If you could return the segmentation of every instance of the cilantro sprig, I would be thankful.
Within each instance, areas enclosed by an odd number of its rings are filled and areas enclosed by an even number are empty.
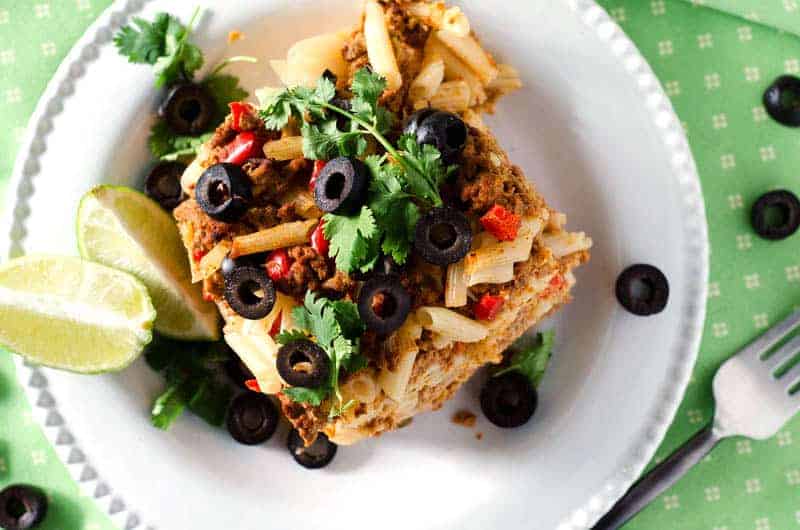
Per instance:
[[[221,363],[229,359],[226,347],[221,343],[187,343],[156,336],[145,354],[146,360],[152,369],[163,373],[167,383],[166,389],[155,399],[151,413],[151,423],[159,429],[166,430],[188,409],[211,425],[220,427],[224,421],[225,414],[233,395],[233,391],[229,384],[217,375]]]
[[[176,16],[166,13],[158,13],[151,22],[136,17],[131,24],[120,29],[113,39],[120,54],[128,58],[131,63],[153,65],[156,87],[160,88],[181,82],[190,82],[205,62],[201,49],[189,41],[202,12],[198,7],[194,12],[188,24],[184,25]],[[148,143],[153,157],[163,161],[171,161],[194,156],[201,145],[210,138],[214,128],[225,120],[228,113],[228,104],[248,98],[248,92],[239,86],[239,79],[222,71],[231,64],[241,62],[256,63],[255,57],[235,56],[222,61],[203,79],[195,82],[205,88],[214,101],[216,109],[208,130],[197,136],[176,135],[163,121],[157,121],[152,127]]]
[[[336,397],[336,403],[331,407],[329,417],[337,417],[355,404],[352,400],[344,404],[339,385],[340,371],[352,373],[366,366],[366,358],[359,352],[360,336],[366,331],[354,303],[346,301],[332,301],[323,297],[316,297],[310,290],[305,297],[303,306],[296,307],[292,312],[292,316],[298,329],[283,332],[276,337],[276,341],[283,345],[300,340],[307,340],[311,335],[330,358],[331,366],[330,380],[318,388],[293,387],[285,389],[283,393],[294,401],[318,406],[330,396]]]
[[[348,273],[360,270],[366,272],[373,268],[382,250],[401,264],[406,262],[414,236],[414,230],[422,210],[444,204],[438,189],[455,168],[445,165],[438,150],[432,145],[419,145],[413,135],[402,135],[395,146],[386,138],[397,119],[390,111],[379,104],[380,97],[386,88],[386,79],[366,68],[355,73],[351,87],[353,97],[349,101],[349,110],[335,104],[336,88],[331,80],[323,76],[315,88],[292,87],[271,96],[260,113],[268,129],[281,130],[293,117],[302,127],[304,154],[307,158],[328,160],[337,156],[362,157],[368,148],[368,138],[373,138],[387,153],[383,156],[369,156],[365,159],[372,176],[368,202],[358,213],[348,216],[329,214],[325,215],[325,235],[331,245],[330,254],[335,257],[337,268]]]
[[[538,387],[547,369],[551,358],[555,335],[554,331],[550,330],[538,334],[532,342],[529,338],[520,339],[512,348],[514,352],[506,366],[494,372],[494,377],[510,372],[519,372],[527,378],[533,388]]]

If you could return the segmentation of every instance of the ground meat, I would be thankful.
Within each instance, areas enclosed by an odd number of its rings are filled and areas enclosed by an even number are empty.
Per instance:
[[[240,133],[233,127],[233,119],[232,115],[228,115],[223,123],[218,126],[211,139],[206,145],[210,150],[209,160],[211,165],[224,161],[228,154],[227,145]],[[276,139],[280,137],[280,132],[268,131],[265,129],[261,120],[253,115],[243,114],[240,123],[240,130],[252,130],[261,142],[265,142]]]
[[[428,264],[418,259],[409,268],[408,274],[404,277],[403,282],[404,286],[408,291],[411,296],[413,309],[423,306],[436,305],[444,305],[444,273],[441,267]]]
[[[470,411],[466,410],[459,410],[452,416],[451,421],[455,424],[463,427],[470,428],[474,427],[476,424],[477,418],[475,414]]]
[[[277,394],[284,414],[293,425],[308,446],[316,440],[318,434],[327,421],[328,413],[317,407],[313,407],[307,404],[297,403],[293,401],[282,393]]]
[[[268,205],[249,208],[241,220],[239,224],[246,227],[246,233],[251,233],[266,229],[271,228],[280,224],[280,220],[277,214],[278,209],[274,206]]]
[[[195,250],[207,252],[222,240],[231,239],[238,235],[246,233],[247,228],[239,224],[232,224],[214,220],[205,213],[194,199],[189,199],[180,204],[173,212],[174,217],[179,225],[189,226],[193,230],[192,239]]]
[[[399,90],[392,92],[386,92],[381,98],[381,104],[402,116],[405,108],[410,81],[414,79],[419,74],[422,64],[424,45],[430,33],[429,29],[408,15],[394,2],[384,2],[384,8],[390,35],[393,43],[399,69],[404,81],[403,85]],[[369,65],[369,61],[363,31],[357,29],[350,37],[345,44],[342,53],[348,64],[349,73],[346,87],[352,82],[353,75],[359,70]]]
[[[280,290],[297,297],[303,297],[308,290],[317,291],[323,283],[331,277],[330,267],[328,261],[309,246],[294,246],[287,251],[292,261],[287,279],[281,280],[278,285]]]
[[[544,201],[533,191],[519,167],[511,165],[506,154],[497,144],[496,140],[487,132],[469,126],[469,133],[458,178],[455,187],[461,190],[460,199],[469,214],[481,216],[495,204],[499,204],[516,214],[524,217],[536,215],[538,210],[545,208]]]
[[[265,158],[254,158],[245,162],[243,169],[247,174],[251,180],[253,197],[256,204],[266,204],[275,200],[288,189],[288,183],[283,177],[273,161]]]
[[[282,166],[280,171],[286,185],[289,186],[302,182],[307,184],[310,178],[313,165],[311,161],[304,158],[297,159],[294,159]]]
[[[346,274],[340,271],[336,271],[336,273],[322,284],[320,289],[323,295],[332,299],[341,299],[355,288],[355,282]]]

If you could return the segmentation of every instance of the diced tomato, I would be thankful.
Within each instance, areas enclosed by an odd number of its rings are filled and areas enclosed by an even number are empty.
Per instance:
[[[252,113],[252,108],[249,104],[241,102],[233,102],[229,104],[233,120],[233,129],[237,131],[241,131],[241,119],[243,115]]]
[[[480,220],[483,227],[500,241],[511,241],[516,238],[521,224],[521,217],[512,213],[501,205],[495,204]]]
[[[227,152],[227,157],[223,160],[226,163],[241,165],[249,159],[258,155],[259,151],[263,145],[263,141],[257,138],[255,134],[251,131],[246,131],[238,134],[231,143],[226,146]]]
[[[309,182],[309,188],[312,193],[314,192],[315,186],[320,173],[325,166],[327,161],[317,160],[314,163],[314,167],[312,175]]]
[[[556,274],[551,279],[549,283],[550,285],[556,289],[558,289],[564,285],[565,281],[564,282],[564,278],[562,275]]]
[[[281,329],[282,317],[282,312],[280,312],[273,322],[269,332],[269,335],[273,337],[273,338],[280,333]]]
[[[317,226],[311,235],[311,246],[320,256],[328,257],[329,247],[329,241],[325,238],[324,231],[324,221],[321,219]]]
[[[196,262],[200,262],[202,259],[207,253],[208,252],[204,250],[199,248],[194,250],[192,254],[193,260]]]
[[[504,298],[500,296],[495,296],[486,292],[474,307],[475,317],[479,320],[484,320],[489,321],[494,320],[505,302]]]
[[[257,380],[255,379],[250,379],[245,381],[245,386],[250,390],[256,392],[261,392],[260,385],[259,385]]]
[[[288,277],[291,265],[291,261],[286,250],[280,249],[271,252],[267,259],[266,267],[269,277],[274,281],[278,281]]]
[[[213,302],[214,299],[212,294],[209,292],[204,292],[203,295],[203,299],[208,302]]]

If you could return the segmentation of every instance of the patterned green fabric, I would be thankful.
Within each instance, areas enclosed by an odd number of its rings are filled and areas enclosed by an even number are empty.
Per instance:
[[[725,358],[800,303],[800,235],[781,242],[767,242],[754,235],[748,220],[750,204],[766,190],[781,187],[800,193],[800,131],[779,126],[767,117],[759,101],[765,86],[781,73],[800,73],[800,0],[600,0],[640,47],[663,83],[687,129],[703,181],[713,247],[707,324],[700,357],[690,388],[657,458],[663,458],[707,422],[712,416],[711,377]],[[629,530],[785,530],[800,527],[800,421],[798,417],[773,439],[762,443],[740,439],[727,441],[677,485],[625,528]],[[76,39],[111,0],[0,0],[0,151],[0,187],[6,183],[23,129],[48,79]],[[15,380],[11,360],[0,352],[0,487],[16,481],[44,485],[55,500],[44,530],[110,530],[112,525],[78,490],[41,433],[31,422],[30,410]]]

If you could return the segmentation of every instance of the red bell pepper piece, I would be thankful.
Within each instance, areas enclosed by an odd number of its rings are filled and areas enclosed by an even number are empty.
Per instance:
[[[259,385],[257,380],[255,379],[250,379],[245,381],[245,386],[250,390],[256,392],[261,392],[260,385]]]
[[[202,260],[202,259],[207,253],[207,251],[199,248],[194,250],[192,256],[194,261],[198,263]]]
[[[491,321],[495,318],[504,304],[505,300],[502,296],[496,296],[486,293],[482,297],[475,306],[474,309],[475,317],[479,320]]]
[[[512,213],[501,205],[495,204],[480,220],[482,226],[496,238],[501,241],[511,241],[516,238],[521,224],[521,217]]]
[[[329,241],[325,238],[324,231],[324,220],[320,220],[317,226],[311,235],[311,247],[319,254],[327,258],[329,250]]]
[[[326,164],[326,161],[316,160],[314,163],[314,167],[312,175],[309,182],[309,188],[312,193],[314,193],[316,183],[318,179],[319,175]]]
[[[275,319],[270,329],[269,334],[273,338],[280,333],[281,329],[282,319],[282,311]]]
[[[271,252],[267,258],[266,267],[268,275],[273,281],[278,281],[288,277],[291,265],[291,261],[286,250],[280,249]]]
[[[240,102],[233,102],[229,104],[233,120],[232,126],[235,131],[240,132],[241,130],[241,119],[243,115],[252,113],[252,109],[250,105],[246,103]]]
[[[263,141],[259,140],[252,131],[246,131],[238,134],[231,143],[226,146],[227,152],[227,156],[224,161],[226,163],[241,165],[249,159],[257,156],[258,152],[263,145]]]

